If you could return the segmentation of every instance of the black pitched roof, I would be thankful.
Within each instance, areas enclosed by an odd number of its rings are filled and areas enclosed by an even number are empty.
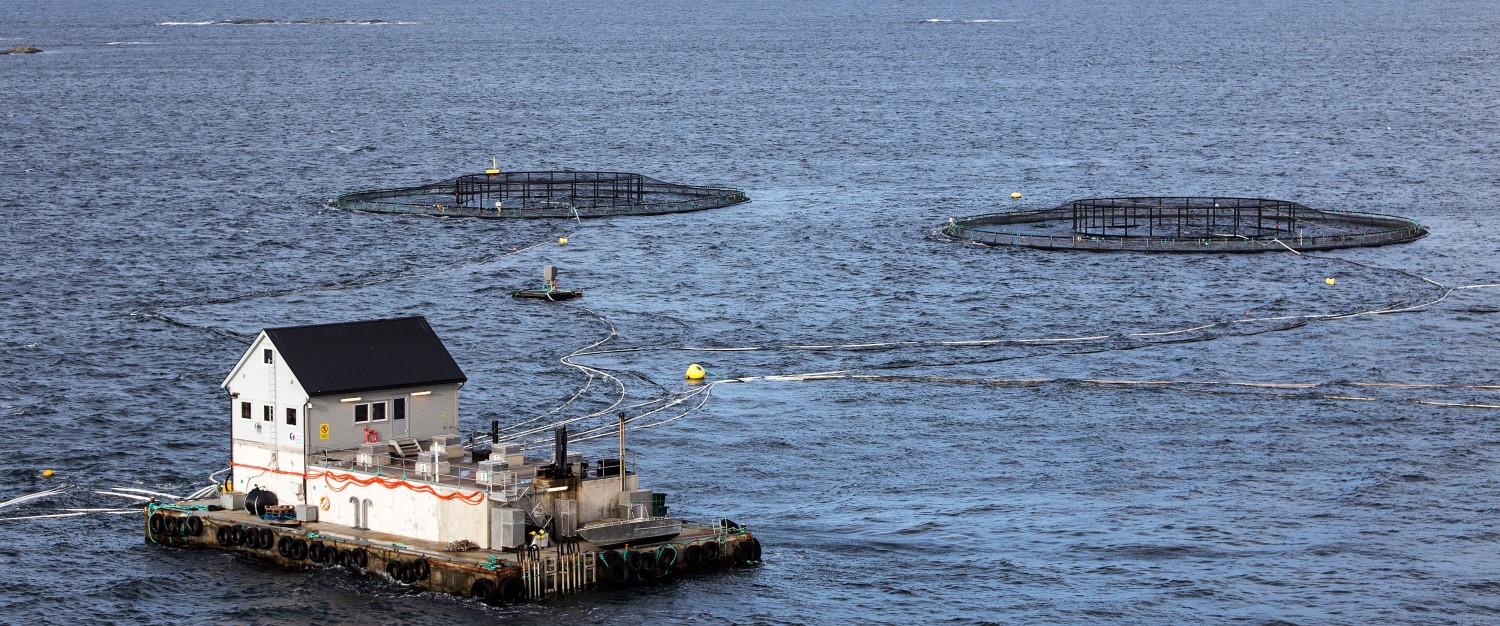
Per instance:
[[[304,389],[312,396],[357,392],[397,387],[466,382],[466,377],[424,317],[403,318],[266,329],[266,333]]]

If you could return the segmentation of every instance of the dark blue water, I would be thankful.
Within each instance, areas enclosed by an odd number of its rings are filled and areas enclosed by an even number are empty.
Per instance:
[[[463,393],[464,427],[591,414],[621,399],[619,388],[558,361],[617,330],[608,353],[573,359],[619,378],[625,404],[684,400],[639,421],[631,436],[646,482],[670,492],[673,511],[698,520],[729,515],[767,543],[763,567],[503,610],[370,578],[264,569],[248,559],[147,546],[135,515],[0,521],[0,623],[1114,623],[1479,624],[1500,621],[1496,410],[1500,289],[1452,289],[1500,282],[1500,238],[1492,230],[1500,181],[1500,7],[1480,1],[1334,2],[776,2],[210,3],[11,0],[0,25],[0,48],[34,44],[45,54],[0,56],[0,288],[7,311],[0,325],[0,500],[66,484],[68,494],[0,512],[9,517],[124,503],[92,491],[119,486],[189,493],[227,461],[227,408],[217,384],[260,327],[425,314],[471,378]],[[1269,196],[1324,208],[1411,215],[1434,229],[1418,243],[1317,255],[1173,256],[1048,253],[958,245],[929,236],[948,216],[1054,205],[1070,198],[1125,194]],[[484,168],[493,156],[507,169],[604,169],[748,189],[753,203],[697,214],[582,222],[503,223],[354,214],[321,207],[335,193],[439,179]],[[586,308],[511,301],[508,291],[534,283],[543,264],[558,264]],[[823,380],[715,384],[706,403],[681,381],[693,361],[721,379],[843,372]],[[1438,301],[1410,313],[1319,318]],[[811,350],[792,346],[894,343],[860,349]],[[1085,337],[1077,342],[943,342]],[[700,352],[681,347],[763,347],[760,351]],[[215,23],[239,17],[277,20],[260,26]]]

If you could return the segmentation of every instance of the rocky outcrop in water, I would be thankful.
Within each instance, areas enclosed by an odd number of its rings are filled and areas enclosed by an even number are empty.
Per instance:
[[[8,49],[0,50],[0,55],[9,54],[32,54],[42,52],[42,50],[38,48],[27,46],[17,46]]]

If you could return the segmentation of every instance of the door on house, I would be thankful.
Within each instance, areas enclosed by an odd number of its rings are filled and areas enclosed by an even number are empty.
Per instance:
[[[392,400],[392,437],[407,437],[408,433],[406,409],[407,405],[406,398],[396,398]]]

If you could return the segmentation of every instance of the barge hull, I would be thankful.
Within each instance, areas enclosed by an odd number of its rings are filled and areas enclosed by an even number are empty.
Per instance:
[[[468,550],[448,551],[445,545],[324,522],[269,522],[242,510],[210,510],[213,500],[146,506],[144,523],[147,542],[166,546],[239,552],[288,568],[338,568],[382,576],[416,588],[478,598],[494,605],[582,592],[601,587],[625,587],[632,584],[729,566],[753,565],[760,561],[760,544],[746,528],[722,524],[683,523],[682,533],[668,540],[605,550],[588,541],[555,542],[545,548],[529,547],[515,551]]]

